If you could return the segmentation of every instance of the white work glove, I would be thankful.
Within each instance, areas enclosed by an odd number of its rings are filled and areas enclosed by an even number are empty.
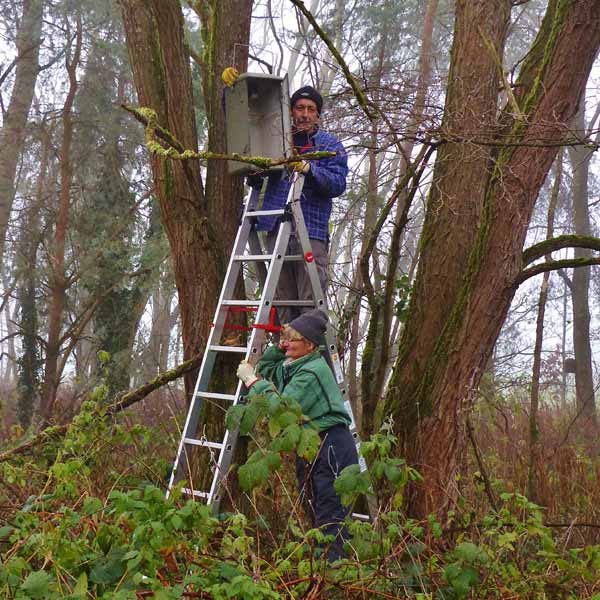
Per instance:
[[[308,161],[298,161],[298,162],[291,163],[294,170],[295,171],[305,175],[309,173],[310,169],[310,162]]]
[[[250,388],[259,378],[256,374],[254,367],[246,360],[242,360],[239,365],[236,374],[238,378],[242,381],[247,388]]]

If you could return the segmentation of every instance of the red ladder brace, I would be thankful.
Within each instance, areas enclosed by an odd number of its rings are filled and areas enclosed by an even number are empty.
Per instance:
[[[246,326],[233,324],[228,321],[229,315],[231,313],[248,313],[257,311],[259,307],[251,306],[229,306],[223,329],[239,331],[250,331],[253,329],[262,329],[271,333],[280,332],[283,328],[275,323],[276,315],[276,311],[275,307],[271,307],[269,314],[269,323],[264,324],[258,323],[254,324],[251,326]],[[211,324],[214,328],[214,323]]]

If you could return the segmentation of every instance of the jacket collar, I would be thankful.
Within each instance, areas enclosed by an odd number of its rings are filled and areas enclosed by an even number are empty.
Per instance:
[[[314,351],[295,360],[290,360],[286,359],[283,364],[285,368],[291,371],[294,371],[298,369],[315,358],[321,355],[318,350],[314,350]]]

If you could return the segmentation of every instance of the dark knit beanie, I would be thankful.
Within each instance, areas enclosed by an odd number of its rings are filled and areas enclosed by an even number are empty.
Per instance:
[[[319,92],[318,92],[311,86],[304,86],[293,93],[291,97],[291,107],[293,108],[296,102],[302,99],[308,99],[314,101],[317,107],[318,114],[320,114],[322,109],[323,103],[323,99]]]
[[[324,341],[324,334],[326,329],[328,317],[324,312],[318,309],[313,310],[303,313],[298,317],[292,320],[289,324],[290,327],[302,335],[306,339],[318,346]]]

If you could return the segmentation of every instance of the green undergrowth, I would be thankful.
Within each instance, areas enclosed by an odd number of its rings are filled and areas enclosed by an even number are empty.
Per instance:
[[[402,511],[405,487],[420,476],[394,454],[395,439],[387,425],[362,446],[374,482],[356,468],[347,469],[337,481],[338,492],[350,502],[374,487],[384,497],[392,499],[374,524],[349,519],[348,559],[329,565],[323,555],[329,540],[318,530],[307,527],[293,487],[280,494],[290,503],[267,511],[228,512],[215,517],[205,505],[186,499],[177,487],[167,500],[159,474],[165,470],[164,460],[156,457],[156,430],[128,423],[127,416],[117,421],[99,417],[93,402],[85,406],[64,439],[51,448],[40,449],[35,459],[18,458],[0,465],[0,475],[7,484],[0,492],[4,520],[0,526],[0,598],[64,598],[159,599],[182,598],[224,599],[411,598],[418,600],[451,600],[467,598],[599,599],[600,546],[568,547],[543,523],[543,510],[518,493],[502,493],[497,511],[475,518],[466,506],[442,524],[432,516],[421,522],[409,518]],[[258,399],[229,413],[229,424],[253,436],[253,450],[247,463],[238,470],[240,484],[254,505],[260,507],[260,497],[276,487],[294,452],[313,458],[320,438],[307,425],[298,405],[287,399]],[[271,526],[284,510],[289,517],[284,527]],[[33,493],[18,503],[13,500],[23,488]]]

